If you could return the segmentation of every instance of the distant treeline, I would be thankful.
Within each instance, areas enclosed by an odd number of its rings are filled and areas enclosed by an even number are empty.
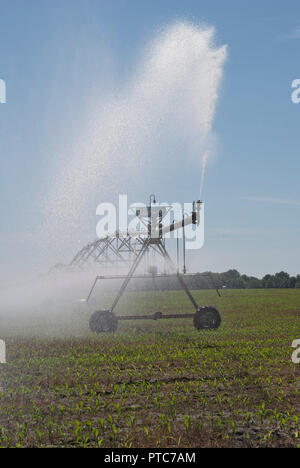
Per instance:
[[[225,288],[234,289],[259,289],[282,288],[300,288],[300,275],[295,276],[291,276],[287,273],[283,271],[275,274],[276,275],[266,275],[261,279],[251,276],[241,275],[237,270],[233,269],[223,273],[213,273],[207,272],[201,273],[197,273],[193,275],[188,275],[185,277],[185,281],[190,289],[213,289],[215,284],[219,290]],[[133,280],[134,283],[130,289],[143,290],[177,290],[181,288],[176,277],[169,277],[152,278],[139,280]]]
[[[263,288],[261,289],[280,288],[300,288],[300,275],[295,276],[290,276],[287,272],[282,271],[273,275],[269,274],[265,275],[262,279],[257,278],[252,276],[242,275],[236,270],[232,269],[224,273],[211,273],[218,287],[222,288],[223,286],[234,289],[256,289]]]

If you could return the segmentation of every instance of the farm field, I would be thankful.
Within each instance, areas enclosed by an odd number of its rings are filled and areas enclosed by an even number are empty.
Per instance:
[[[121,322],[116,334],[93,336],[88,329],[88,312],[76,313],[76,319],[65,322],[26,325],[22,335],[20,325],[14,329],[1,329],[1,338],[6,340],[7,352],[7,364],[0,366],[0,446],[37,447],[230,447],[300,447],[300,365],[292,364],[292,341],[300,337],[300,290],[283,290],[225,290],[219,299],[214,291],[194,291],[200,304],[217,306],[222,316],[222,325],[216,332],[197,331],[190,320],[178,320]],[[191,307],[182,291],[129,293],[119,307],[119,313],[177,312],[191,311]]]

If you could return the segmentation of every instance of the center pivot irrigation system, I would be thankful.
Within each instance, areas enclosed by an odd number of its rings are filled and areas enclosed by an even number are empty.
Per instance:
[[[119,321],[145,319],[155,320],[164,319],[177,319],[192,318],[194,325],[198,330],[205,329],[217,329],[221,323],[220,313],[215,308],[208,306],[199,307],[185,281],[186,269],[184,264],[183,274],[179,272],[179,265],[175,265],[166,249],[165,237],[172,232],[183,229],[184,260],[185,258],[185,227],[192,224],[199,227],[202,201],[193,202],[193,210],[191,214],[183,216],[181,220],[173,222],[167,226],[163,226],[163,220],[172,207],[157,205],[154,195],[150,195],[149,207],[135,208],[135,214],[145,229],[141,231],[123,233],[119,232],[101,239],[96,243],[89,244],[86,248],[79,252],[71,264],[80,264],[97,251],[100,258],[103,250],[107,251],[112,248],[118,259],[123,261],[122,248],[129,252],[131,261],[128,273],[124,275],[105,275],[96,277],[88,296],[84,301],[89,303],[98,281],[107,280],[124,280],[109,310],[99,310],[93,313],[88,324],[93,333],[116,332]],[[171,314],[165,314],[158,312],[148,315],[117,316],[114,312],[131,279],[137,278],[165,278],[168,277],[176,278],[195,309],[195,313]],[[150,249],[160,255],[172,273],[159,274],[155,267],[149,268],[148,274],[135,274],[143,259],[148,258]],[[178,260],[178,236],[177,238],[177,264]],[[134,248],[130,245],[134,238]],[[214,283],[215,290],[220,294]]]

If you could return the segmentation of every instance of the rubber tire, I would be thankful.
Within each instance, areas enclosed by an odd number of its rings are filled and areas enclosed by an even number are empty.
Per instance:
[[[112,333],[116,331],[118,327],[118,320],[115,314],[107,309],[102,311],[98,311],[94,312],[90,318],[89,322],[89,326],[91,331],[98,334],[103,333]]]
[[[213,307],[207,306],[205,306],[198,309],[194,316],[194,325],[196,329],[201,330],[208,329],[206,330],[211,330],[219,328],[221,324],[221,317],[218,311],[218,310]]]

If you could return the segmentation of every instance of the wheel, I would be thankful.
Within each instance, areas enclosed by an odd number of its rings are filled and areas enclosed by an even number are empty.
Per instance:
[[[221,317],[217,309],[214,308],[209,306],[205,306],[198,309],[194,316],[194,325],[198,330],[205,329],[210,329],[210,330],[219,328],[219,327],[221,323]]]
[[[114,332],[117,330],[118,324],[118,320],[116,316],[112,311],[111,313],[108,309],[103,311],[98,311],[94,312],[90,318],[89,324],[91,331],[97,333],[97,334],[110,332]]]

